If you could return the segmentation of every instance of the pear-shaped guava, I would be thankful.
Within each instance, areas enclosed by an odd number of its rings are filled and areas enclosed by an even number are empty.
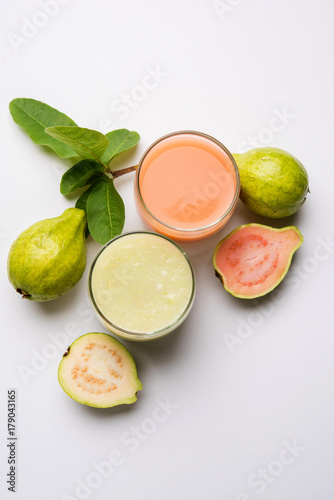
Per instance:
[[[233,154],[239,169],[241,187],[240,194],[240,198],[250,210],[257,214],[272,218],[288,217],[298,211],[305,201],[309,188],[307,171],[300,161],[289,153],[279,148],[267,147],[253,149],[241,154]]]
[[[43,220],[34,224],[20,234],[11,246],[8,257],[8,274],[9,280],[15,289],[25,298],[40,302],[55,299],[70,290],[80,279],[84,271],[86,263],[86,242],[85,237],[86,215],[83,210],[75,208],[69,208],[59,217]]]
[[[137,376],[136,365],[129,351],[117,340],[109,334],[95,332],[85,334],[72,343],[63,356],[58,369],[58,380],[64,391],[73,399],[82,404],[93,407],[106,408],[122,404],[131,404],[137,400],[136,393],[143,388]]]
[[[299,230],[294,226],[290,226],[279,229],[253,223],[240,226],[233,231],[218,243],[214,253],[213,262],[216,274],[227,291],[236,297],[248,299],[259,297],[264,295],[271,291],[282,281],[289,269],[294,252],[302,245],[303,238]]]

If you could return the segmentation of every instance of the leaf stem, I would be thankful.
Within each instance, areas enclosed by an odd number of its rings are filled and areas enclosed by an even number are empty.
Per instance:
[[[109,169],[107,171],[112,174],[113,178],[115,178],[126,174],[137,170],[138,166],[139,165],[135,165],[135,166],[130,167],[113,171]]]
[[[103,170],[108,171],[106,170],[106,166],[98,157],[96,160],[98,164],[102,167],[103,167]]]

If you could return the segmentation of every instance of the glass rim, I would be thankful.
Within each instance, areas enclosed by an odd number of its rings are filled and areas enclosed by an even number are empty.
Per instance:
[[[239,198],[240,186],[240,176],[238,167],[234,158],[230,152],[220,141],[209,135],[198,131],[190,130],[182,130],[178,131],[172,132],[161,137],[152,143],[143,154],[139,162],[136,174],[136,188],[139,200],[145,211],[157,222],[168,229],[183,233],[181,232],[190,233],[197,233],[211,228],[217,225],[227,217],[234,208]],[[181,228],[169,225],[157,218],[149,209],[144,201],[140,188],[139,178],[140,176],[141,168],[146,157],[151,150],[159,143],[168,138],[177,135],[197,135],[205,138],[213,142],[221,149],[222,149],[230,160],[234,169],[236,183],[236,187],[233,199],[228,209],[216,220],[208,225],[195,228]]]
[[[187,316],[194,301],[196,288],[196,280],[193,266],[189,258],[183,249],[178,244],[168,237],[152,231],[140,230],[136,230],[123,233],[113,238],[100,249],[95,256],[90,266],[88,278],[88,286],[89,296],[95,310],[104,322],[119,332],[128,338],[150,338],[162,336],[167,333],[182,320]],[[192,281],[191,293],[186,306],[180,315],[175,320],[164,327],[159,329],[146,332],[137,332],[134,330],[128,330],[117,325],[108,319],[101,311],[95,300],[92,288],[92,276],[98,258],[107,247],[118,239],[135,234],[148,234],[165,239],[174,245],[183,255],[190,269]]]

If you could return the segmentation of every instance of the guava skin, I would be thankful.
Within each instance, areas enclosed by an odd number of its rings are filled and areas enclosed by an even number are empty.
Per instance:
[[[10,248],[7,266],[9,281],[13,286],[23,297],[33,301],[41,302],[55,299],[68,291],[80,280],[86,265],[86,242],[85,237],[86,215],[83,210],[75,208],[69,208],[59,217],[43,220],[34,224],[20,234]]]
[[[274,218],[280,218],[287,217],[297,212],[305,202],[307,194],[309,190],[309,181],[307,171],[300,161],[289,153],[279,148],[267,147],[253,149],[241,154],[237,154],[233,155],[239,168],[241,188],[240,193],[240,198],[250,210],[257,214],[267,217]]]

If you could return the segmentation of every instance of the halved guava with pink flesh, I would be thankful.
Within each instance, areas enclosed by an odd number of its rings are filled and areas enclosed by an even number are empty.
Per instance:
[[[217,277],[221,280],[224,287],[227,291],[236,297],[248,299],[262,296],[273,290],[283,279],[289,269],[294,252],[300,247],[303,241],[303,237],[298,229],[294,225],[278,229],[263,225],[253,223],[240,226],[233,231],[218,243],[214,253],[213,262]]]
[[[113,337],[104,333],[88,333],[75,340],[65,353],[59,365],[58,374],[59,382],[65,393],[78,402],[85,405],[102,408],[111,407],[122,404],[131,404],[137,400],[136,393],[143,388],[137,376],[137,371],[135,363],[129,351],[118,341]]]

